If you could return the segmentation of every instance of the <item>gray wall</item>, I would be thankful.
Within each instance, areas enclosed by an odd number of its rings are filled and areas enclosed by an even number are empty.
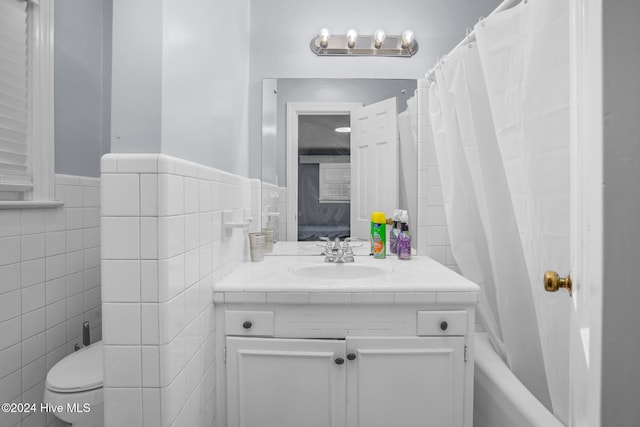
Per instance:
[[[248,175],[248,139],[247,135],[249,56],[249,0],[184,0],[179,2],[167,0],[114,0],[113,29],[112,152],[160,152],[244,176]]]
[[[502,0],[406,0],[400,3],[392,1],[374,2],[363,0],[337,0],[315,1],[285,0],[251,0],[251,25],[249,95],[250,99],[249,110],[250,169],[251,177],[260,177],[261,150],[260,127],[261,105],[261,82],[263,78],[377,78],[412,79],[422,78],[428,69],[432,67],[439,56],[446,54],[464,37],[466,28],[473,26],[480,16],[486,16],[500,4]],[[310,52],[309,42],[322,27],[326,27],[336,34],[345,34],[349,28],[355,28],[362,34],[372,34],[378,28],[382,28],[389,34],[400,34],[406,29],[413,29],[420,47],[417,54],[410,59],[371,57],[318,57]]]
[[[603,191],[604,223],[603,227],[604,253],[602,348],[602,426],[640,426],[640,407],[637,400],[640,395],[640,369],[637,364],[640,351],[640,262],[640,191],[637,186],[640,181],[640,102],[640,85],[637,80],[640,67],[640,47],[637,42],[634,30],[640,17],[640,3],[636,0],[624,0],[616,2],[602,2],[603,12],[603,98],[604,126]]]
[[[163,35],[162,20],[162,3],[154,0],[139,0],[135,1],[113,0],[113,32],[111,130],[111,152],[161,152],[162,39]]]
[[[55,85],[55,173],[98,177],[100,172],[99,165],[101,155],[108,152],[110,148],[111,43],[111,8],[112,4],[110,0],[57,0],[55,4],[54,43],[55,67],[54,71]]]
[[[56,172],[94,176],[98,174],[99,157],[106,152],[164,152],[242,175],[256,177],[261,176],[261,80],[268,77],[377,78],[421,78],[437,59],[464,37],[464,29],[495,8],[500,0],[408,0],[400,7],[394,2],[381,2],[374,7],[366,0],[316,2],[292,0],[244,0],[235,2],[191,0],[177,4],[147,0],[57,0],[56,8]],[[364,35],[382,27],[390,34],[413,28],[420,45],[420,51],[411,59],[385,58],[318,58],[310,52],[308,44],[319,28],[326,26],[337,34],[354,26]],[[215,50],[219,33],[234,38],[236,48],[222,52]],[[113,81],[111,74],[111,40],[113,44]],[[112,1],[114,29],[113,40],[111,33]]]
[[[248,126],[247,119],[249,63],[249,0],[163,0],[163,28],[165,40],[163,44],[162,93],[162,152],[171,155],[244,176],[248,176]]]
[[[261,177],[261,83],[263,78],[283,77],[364,78],[420,78],[434,64],[437,57],[447,52],[464,37],[465,28],[472,25],[482,15],[486,15],[499,4],[500,0],[407,0],[401,6],[391,1],[374,4],[364,0],[315,2],[294,0],[262,0],[222,1],[191,0],[180,2],[141,0],[114,0],[111,152],[162,152],[245,176]],[[309,41],[324,25],[337,33],[353,27],[365,35],[382,26],[389,34],[401,33],[407,27],[415,31],[421,50],[411,59],[385,58],[318,58],[309,51]],[[219,49],[219,35],[234,41],[233,49]]]

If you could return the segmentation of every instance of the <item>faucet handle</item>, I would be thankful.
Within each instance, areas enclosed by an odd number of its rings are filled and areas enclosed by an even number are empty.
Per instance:
[[[318,245],[324,247],[324,250],[322,254],[320,255],[328,255],[332,250],[332,245],[331,241],[328,237],[322,236],[320,236],[319,239],[320,240],[324,242],[324,244],[320,245]]]
[[[344,239],[342,247],[346,255],[347,254],[353,254],[353,251],[351,246],[350,243],[353,239],[350,237],[348,237]]]
[[[346,237],[344,240],[345,245],[350,245],[351,242],[358,242],[362,240],[357,237]]]
[[[359,247],[363,246],[363,240],[357,237],[346,237],[344,241],[349,247],[350,248]],[[354,244],[352,244],[352,242],[357,242]]]
[[[332,244],[332,242],[329,238],[324,236],[320,236],[319,239],[320,240],[324,242],[324,246],[327,248],[331,248]]]
[[[351,263],[349,262],[354,262],[354,255],[352,245],[349,243],[351,242],[358,239],[354,237],[348,237],[344,239],[343,244],[343,256],[344,262]]]

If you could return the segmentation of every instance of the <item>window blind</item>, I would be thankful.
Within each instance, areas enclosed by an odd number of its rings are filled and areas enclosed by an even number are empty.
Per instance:
[[[319,203],[330,203],[349,202],[351,198],[351,175],[350,163],[319,163]]]
[[[28,109],[28,52],[27,1],[21,0],[0,0],[0,188],[4,190],[27,190],[31,188],[31,177],[29,171]]]

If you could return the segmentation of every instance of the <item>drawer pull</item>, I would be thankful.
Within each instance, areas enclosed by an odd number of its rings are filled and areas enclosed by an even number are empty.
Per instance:
[[[416,331],[418,336],[463,336],[467,334],[467,328],[473,328],[473,325],[468,325],[466,310],[440,310],[426,311],[417,311],[417,322]]]
[[[245,321],[244,323],[243,321],[242,327],[245,329],[250,329],[252,326],[252,322],[250,321]]]
[[[335,362],[337,365],[341,365],[345,363],[343,362],[345,362],[343,358],[339,357],[335,359]]]
[[[355,360],[357,356],[356,355],[355,353],[351,353],[347,354],[347,359],[351,361]]]

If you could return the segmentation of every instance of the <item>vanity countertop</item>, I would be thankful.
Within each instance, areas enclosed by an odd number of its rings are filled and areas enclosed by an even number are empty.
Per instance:
[[[296,255],[292,256],[266,256],[262,262],[246,262],[241,264],[214,286],[214,302],[220,303],[245,302],[311,303],[315,300],[333,300],[344,303],[368,302],[386,303],[415,302],[441,304],[450,303],[477,303],[480,290],[479,286],[428,257],[424,256],[413,256],[411,260],[398,260],[396,256],[390,256],[385,259],[376,259],[367,255],[360,255],[356,253],[355,262],[344,264],[325,263],[323,256]],[[354,271],[353,267],[360,272],[375,269],[378,273],[365,277],[342,277],[342,271],[347,276]],[[317,269],[336,269],[330,271],[332,278],[325,278],[308,273]],[[294,272],[301,268],[308,268],[307,274],[303,275]]]

